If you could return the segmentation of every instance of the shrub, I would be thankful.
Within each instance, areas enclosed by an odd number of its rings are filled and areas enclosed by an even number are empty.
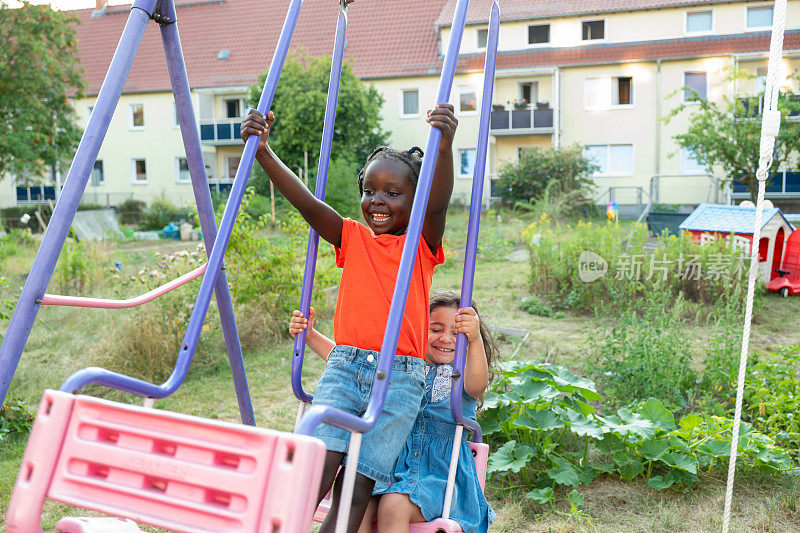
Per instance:
[[[658,237],[655,244],[648,243],[649,233],[644,225],[636,224],[626,230],[611,222],[597,224],[580,222],[575,226],[559,226],[544,212],[539,219],[528,226],[523,235],[527,242],[531,253],[531,292],[551,302],[555,308],[570,308],[577,311],[590,312],[607,305],[641,298],[645,294],[654,290],[664,290],[675,298],[681,293],[686,300],[710,305],[719,300],[727,300],[737,291],[736,286],[746,284],[744,256],[721,241],[705,246],[699,246],[686,236],[677,237],[664,234]]]
[[[574,374],[559,366],[529,362],[507,361],[496,366],[496,381],[485,399],[480,421],[487,440],[495,451],[489,456],[488,471],[496,481],[511,487],[524,487],[531,490],[524,496],[542,504],[554,502],[556,488],[571,490],[568,500],[577,507],[583,498],[576,489],[604,474],[627,480],[641,477],[654,490],[689,487],[699,480],[698,474],[726,461],[730,454],[732,421],[726,418],[689,414],[679,420],[657,400],[652,398],[631,407],[618,409],[615,414],[600,416],[589,402],[601,405],[603,400],[592,381]],[[740,464],[776,473],[794,469],[792,459],[768,437],[755,431],[748,423],[742,423],[739,444]]]
[[[121,203],[117,208],[120,221],[123,224],[139,224],[144,214],[146,204],[144,201],[132,199],[128,199]]]
[[[6,235],[0,236],[0,265],[5,258],[15,256],[21,253],[23,248],[34,246],[34,240],[30,229],[25,228],[23,229],[11,229]]]
[[[27,435],[32,427],[34,415],[23,401],[12,396],[8,395],[0,409],[0,443],[8,436]]]
[[[64,244],[55,269],[55,279],[61,294],[68,294],[83,295],[93,282],[97,260],[97,251],[93,244],[86,241],[76,241],[69,238]]]
[[[360,198],[357,183],[357,178],[359,166],[349,161],[342,159],[337,159],[331,162],[327,181],[325,201],[340,214],[347,217],[357,217],[361,215]]]
[[[16,229],[27,229],[31,231],[40,231],[40,225],[34,213],[38,210],[45,224],[49,223],[52,212],[49,204],[39,204],[35,205],[17,206],[0,209],[0,220],[2,224],[7,230]],[[19,220],[27,213],[30,217],[27,223],[23,223]]]
[[[245,196],[234,227],[227,253],[227,270],[232,296],[238,304],[257,311],[261,316],[248,318],[247,322],[253,325],[253,331],[239,330],[243,345],[253,346],[258,345],[287,331],[287,319],[299,303],[307,243],[308,227],[298,214],[292,213],[279,220],[280,234],[269,238],[264,233],[269,220],[265,216],[255,219],[249,215],[247,208],[255,193],[251,187]],[[323,260],[334,252],[331,247],[322,245],[319,250],[315,282],[316,288],[323,288],[337,282],[337,271],[329,266],[333,262]],[[317,290],[315,298],[322,298]]]
[[[560,311],[555,311],[546,303],[536,296],[528,296],[523,299],[520,304],[521,308],[531,314],[544,317],[559,318],[564,318],[565,314]]]
[[[542,198],[549,183],[555,183],[559,193],[567,194],[577,191],[576,200],[587,197],[594,185],[590,175],[599,168],[585,158],[581,147],[576,145],[568,148],[543,149],[537,148],[521,151],[518,162],[505,162],[499,169],[498,189],[502,200],[511,206],[518,202],[533,202]]]
[[[158,198],[150,206],[145,209],[140,225],[143,230],[160,230],[171,222],[176,222],[188,216],[185,211],[178,208],[164,198]]]
[[[693,388],[696,377],[690,366],[691,356],[682,317],[686,303],[680,299],[674,300],[665,290],[646,293],[642,299],[628,302],[626,308],[615,320],[610,329],[598,331],[591,342],[596,359],[594,369],[603,386],[604,391],[616,405],[626,405],[632,402],[653,397],[661,399],[670,407],[686,406],[687,391]]]

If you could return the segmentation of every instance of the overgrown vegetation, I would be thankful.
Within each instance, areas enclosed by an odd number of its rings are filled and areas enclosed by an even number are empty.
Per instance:
[[[27,406],[22,400],[8,395],[0,408],[0,444],[8,437],[26,435],[30,431],[33,422],[34,416]]]
[[[732,421],[726,418],[693,413],[676,420],[674,414],[654,397],[629,407],[618,408],[613,415],[601,411],[605,405],[593,382],[558,366],[525,361],[508,361],[498,365],[498,377],[485,401],[480,421],[484,432],[497,450],[490,456],[488,470],[503,489],[529,490],[525,496],[541,504],[554,502],[557,490],[566,490],[590,483],[599,476],[614,476],[629,481],[641,476],[655,491],[670,488],[684,489],[698,482],[698,474],[725,462],[730,453]],[[741,427],[739,459],[741,465],[775,473],[791,470],[795,467],[788,453],[776,445],[773,439],[756,431],[745,422]],[[574,489],[567,497],[573,507],[579,507],[584,498]]]
[[[183,219],[188,219],[188,213],[186,209],[182,209],[174,205],[164,198],[158,198],[145,208],[140,223],[141,230],[160,230],[171,222],[177,222]]]

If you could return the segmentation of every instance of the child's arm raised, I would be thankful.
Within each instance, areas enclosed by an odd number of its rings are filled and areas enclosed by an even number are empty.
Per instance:
[[[300,213],[306,221],[323,239],[337,247],[341,247],[341,242],[343,219],[335,210],[317,198],[303,183],[279,158],[271,149],[267,142],[271,126],[274,121],[274,115],[271,110],[266,117],[256,109],[251,109],[241,127],[241,138],[246,141],[249,136],[254,135],[260,136],[256,159],[274,184],[283,195]]]
[[[319,332],[313,327],[315,316],[314,308],[311,306],[308,320],[305,319],[302,313],[298,310],[293,311],[289,327],[290,334],[294,337],[305,329],[308,329],[306,340],[307,346],[320,356],[323,360],[327,360],[327,356],[335,346],[335,342]]]
[[[488,383],[488,365],[482,337],[480,331],[480,320],[475,310],[471,307],[460,309],[455,319],[455,333],[466,333],[468,344],[464,372],[464,390],[471,397],[477,399],[482,397]]]
[[[454,177],[452,145],[458,121],[455,117],[453,104],[441,103],[428,113],[427,121],[442,132],[425,218],[422,230],[422,234],[434,255],[441,242],[445,228],[446,213],[452,193]]]

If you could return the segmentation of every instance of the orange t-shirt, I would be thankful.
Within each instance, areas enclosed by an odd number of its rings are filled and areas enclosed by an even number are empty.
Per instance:
[[[336,344],[353,346],[376,351],[381,349],[403,248],[407,236],[376,235],[368,227],[346,217],[343,222],[341,248],[335,248],[337,266],[343,269],[334,319],[334,335]],[[429,297],[434,267],[444,262],[444,253],[440,243],[435,256],[421,236],[418,247],[403,319],[401,325],[396,353],[424,358],[426,353],[429,322]]]

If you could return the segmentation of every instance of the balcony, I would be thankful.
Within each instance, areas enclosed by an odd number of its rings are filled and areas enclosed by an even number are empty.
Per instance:
[[[538,108],[534,109],[495,110],[491,112],[490,123],[490,132],[495,135],[518,135],[542,133],[552,133],[554,130],[554,110],[550,108]]]
[[[230,145],[241,144],[240,131],[241,118],[225,118],[225,119],[205,120],[200,120],[200,134],[201,142],[208,144],[219,145]]]
[[[779,171],[765,187],[765,196],[768,198],[800,198],[800,172],[796,171]],[[749,199],[751,195],[743,183],[736,181],[733,186],[731,197],[735,199]]]
[[[763,96],[740,96],[736,98],[738,105],[736,111],[736,118],[745,119],[751,119],[760,118],[764,109],[764,101]],[[800,102],[800,94],[789,94],[787,98],[792,103],[791,107],[797,107],[797,103]],[[796,119],[800,117],[800,110],[790,110],[786,116]]]

